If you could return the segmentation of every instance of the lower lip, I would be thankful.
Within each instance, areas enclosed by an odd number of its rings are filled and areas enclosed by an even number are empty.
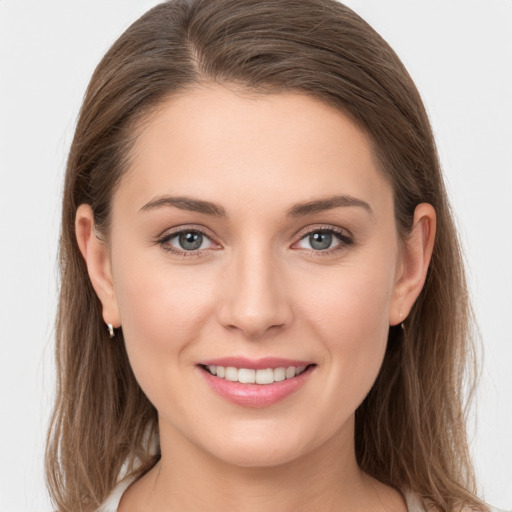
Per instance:
[[[222,397],[238,405],[249,407],[264,407],[272,405],[279,402],[297,391],[306,383],[315,367],[312,365],[299,375],[292,378],[270,384],[244,384],[239,382],[235,382],[214,376],[201,367],[198,367],[201,373],[210,387],[218,394]]]

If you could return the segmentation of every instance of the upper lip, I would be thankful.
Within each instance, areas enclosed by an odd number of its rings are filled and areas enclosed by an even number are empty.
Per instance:
[[[252,369],[259,369],[297,367],[308,366],[315,363],[309,361],[292,359],[275,357],[265,357],[256,359],[252,359],[245,357],[231,356],[229,357],[215,358],[202,361],[197,364],[204,366],[215,366],[230,367]]]

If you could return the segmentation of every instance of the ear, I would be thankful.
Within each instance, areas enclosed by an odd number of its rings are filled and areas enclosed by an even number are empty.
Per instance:
[[[422,203],[417,206],[415,210],[413,225],[410,235],[404,240],[401,258],[398,268],[389,314],[389,325],[396,325],[405,320],[424,285],[433,250],[436,230],[436,213],[431,204]]]
[[[89,205],[83,204],[78,207],[75,219],[75,229],[78,245],[81,253],[85,261],[90,279],[93,287],[102,304],[103,310],[103,318],[106,324],[111,324],[115,327],[119,327],[121,323],[112,275],[111,264],[107,245],[103,241],[99,239],[95,231],[93,210]]]

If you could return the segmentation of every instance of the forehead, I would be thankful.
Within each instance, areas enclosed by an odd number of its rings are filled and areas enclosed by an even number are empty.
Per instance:
[[[250,94],[218,85],[212,85],[194,89],[170,98],[151,114],[140,131],[133,148],[131,164],[119,190],[134,204],[142,205],[151,197],[160,194],[179,194],[261,207],[268,207],[337,193],[364,197],[366,201],[378,202],[389,197],[391,189],[377,166],[369,140],[350,118],[334,108],[308,95],[299,93]]]

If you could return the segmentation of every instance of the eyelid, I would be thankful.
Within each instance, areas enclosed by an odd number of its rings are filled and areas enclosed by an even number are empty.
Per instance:
[[[303,228],[295,235],[298,239],[302,239],[306,236],[312,233],[317,232],[332,232],[341,236],[352,239],[353,237],[352,233],[348,229],[333,225],[329,224],[316,224],[314,225],[310,225]]]
[[[207,227],[200,224],[195,224],[182,224],[167,228],[157,235],[156,239],[160,239],[175,234],[185,231],[195,231],[199,232],[203,234],[209,238],[214,238],[210,231]]]

